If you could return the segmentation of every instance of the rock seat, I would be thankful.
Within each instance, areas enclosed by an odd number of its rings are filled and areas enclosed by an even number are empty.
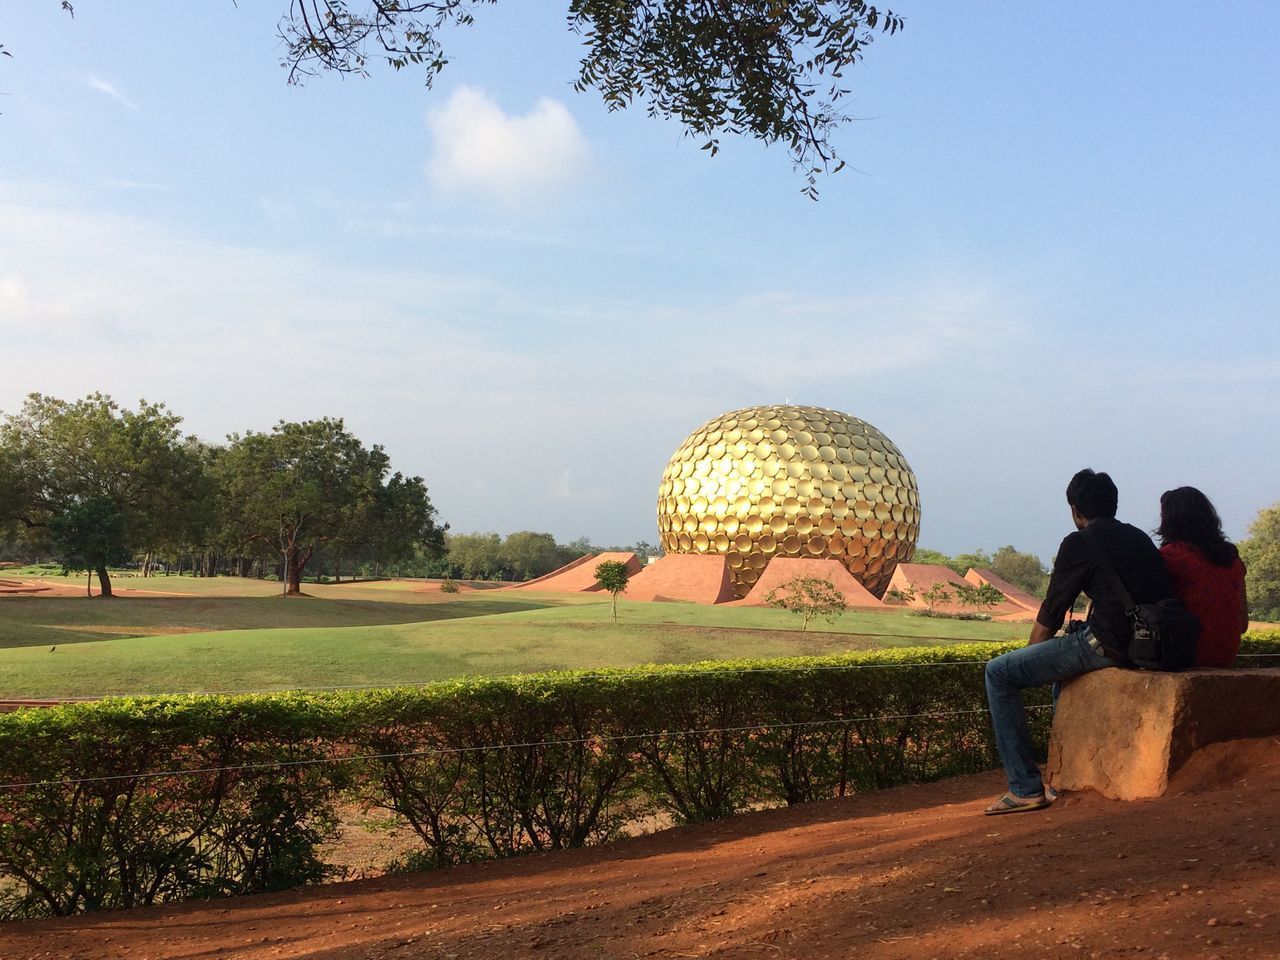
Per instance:
[[[1171,778],[1199,748],[1222,741],[1280,735],[1280,670],[1254,669],[1207,669],[1173,673],[1109,669],[1080,676],[1064,685],[1053,721],[1046,778],[1059,790],[1095,790],[1112,799],[1127,800],[1162,796]]]

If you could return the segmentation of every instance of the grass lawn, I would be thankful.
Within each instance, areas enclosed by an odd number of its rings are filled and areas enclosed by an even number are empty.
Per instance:
[[[586,669],[647,663],[831,653],[844,650],[1014,638],[1026,633],[1022,625],[918,618],[899,611],[877,613],[849,612],[833,625],[820,624],[801,634],[796,617],[781,610],[620,602],[620,623],[610,622],[607,601],[598,596],[477,592],[406,602],[403,592],[381,587],[382,600],[327,599],[340,585],[323,591],[327,597],[284,600],[272,597],[121,598],[105,601],[82,598],[11,598],[0,601],[0,635],[27,639],[0,651],[0,696],[25,697],[247,690],[414,683],[467,675],[495,675],[555,669]]]

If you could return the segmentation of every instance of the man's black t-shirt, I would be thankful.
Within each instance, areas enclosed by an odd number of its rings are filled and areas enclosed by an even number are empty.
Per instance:
[[[1122,654],[1127,654],[1131,637],[1131,627],[1122,602],[1115,594],[1108,578],[1099,570],[1094,551],[1078,529],[1064,538],[1058,550],[1046,596],[1037,616],[1039,624],[1056,632],[1081,592],[1094,601],[1088,619],[1094,633],[1105,646]],[[1138,528],[1111,518],[1098,518],[1089,523],[1090,537],[1107,558],[1135,603],[1146,603],[1175,597],[1175,591],[1161,555],[1149,536]]]

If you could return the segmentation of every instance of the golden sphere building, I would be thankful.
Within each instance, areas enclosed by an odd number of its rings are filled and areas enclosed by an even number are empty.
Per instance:
[[[875,596],[882,596],[898,563],[911,558],[919,536],[920,506],[916,477],[898,448],[874,426],[838,411],[807,406],[769,405],[734,410],[703,424],[682,443],[666,466],[659,490],[657,513],[660,541],[667,554],[724,554],[737,597],[745,597],[774,556],[836,559]]]

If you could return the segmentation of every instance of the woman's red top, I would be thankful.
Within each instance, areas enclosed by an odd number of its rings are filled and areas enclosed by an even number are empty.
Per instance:
[[[1197,647],[1196,666],[1227,667],[1234,661],[1239,649],[1241,636],[1245,629],[1243,606],[1245,567],[1238,555],[1229,567],[1216,566],[1198,548],[1187,542],[1172,542],[1162,546],[1161,551],[1178,596],[1189,611],[1200,619],[1202,627]]]

